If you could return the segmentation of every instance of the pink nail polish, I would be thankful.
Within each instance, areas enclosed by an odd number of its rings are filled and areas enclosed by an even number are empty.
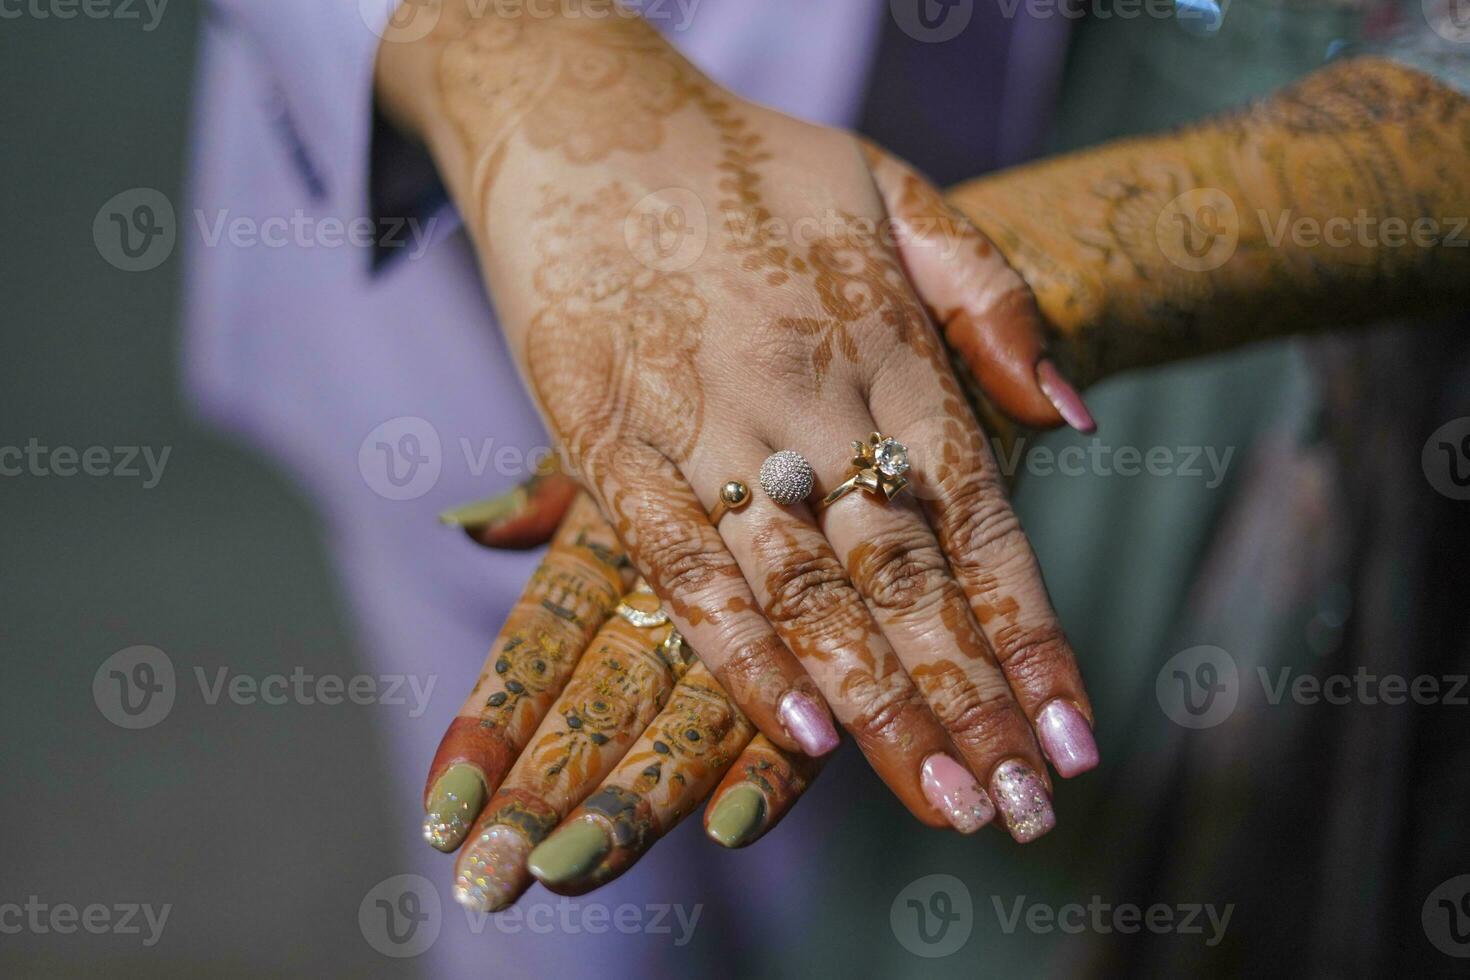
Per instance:
[[[525,891],[532,881],[525,863],[532,849],[532,843],[519,832],[501,824],[492,824],[472,837],[458,863],[453,894],[459,903],[473,910],[486,913],[498,912],[508,906]]]
[[[1077,391],[1060,373],[1051,359],[1043,359],[1037,364],[1036,375],[1039,386],[1068,425],[1083,433],[1091,433],[1097,429],[1096,422]]]
[[[1036,720],[1041,746],[1060,776],[1069,778],[1095,768],[1099,763],[1099,753],[1091,728],[1079,710],[1070,702],[1058,699],[1047,704],[1038,715]]]
[[[994,817],[995,809],[990,799],[967,769],[948,755],[936,754],[928,757],[923,764],[921,772],[921,785],[925,796],[934,807],[942,812],[956,830],[965,834],[974,833]]]
[[[807,755],[817,757],[827,754],[837,747],[839,738],[828,712],[812,698],[800,692],[792,691],[784,696],[778,707],[778,717],[787,731]]]
[[[1013,759],[1001,764],[994,772],[991,786],[992,796],[1006,823],[1009,831],[1017,842],[1026,843],[1048,832],[1055,826],[1055,815],[1043,781],[1032,769],[1022,762]]]

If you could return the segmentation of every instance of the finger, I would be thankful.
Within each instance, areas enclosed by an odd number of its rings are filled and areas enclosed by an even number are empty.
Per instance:
[[[763,733],[782,748],[819,756],[834,749],[839,738],[815,685],[763,615],[740,568],[708,518],[707,511],[674,464],[657,451],[628,448],[619,455],[611,481],[615,489],[604,505],[637,565],[663,601],[675,625],[734,700]],[[717,499],[718,487],[710,488],[710,501]]]
[[[1022,709],[1033,724],[1048,758],[1061,776],[1071,777],[1097,765],[1097,752],[1091,732],[1092,713],[1073,651],[1051,605],[1035,557],[1005,493],[1000,474],[983,433],[967,409],[955,381],[938,357],[932,357],[928,369],[940,379],[936,400],[898,396],[891,386],[906,382],[898,372],[874,385],[874,413],[908,439],[908,445],[926,447],[911,473],[917,496],[923,500],[946,557]]]
[[[1043,322],[1032,292],[985,235],[959,212],[951,207],[928,181],[897,159],[870,144],[865,147],[873,176],[893,223],[899,249],[915,289],[943,330],[946,341],[1001,411],[1024,425],[1048,428],[1066,423],[1083,432],[1094,432],[1096,424],[1080,396],[1048,356]]]
[[[525,550],[545,544],[554,534],[581,490],[573,479],[553,470],[532,477],[503,495],[448,511],[440,515],[441,522],[463,528],[472,540],[491,548],[513,550]]]
[[[958,751],[958,757],[942,753],[926,763],[920,778],[927,795],[959,831],[974,832],[994,815],[993,801],[1013,771],[1036,774],[1045,807],[1026,819],[1002,806],[1008,830],[1022,842],[1048,831],[1054,822],[1044,779],[1045,766],[1029,721],[1013,695],[1000,664],[971,612],[964,590],[951,574],[939,541],[912,497],[903,494],[889,501],[858,491],[844,496],[820,512],[822,530],[919,693]],[[851,419],[846,441],[833,432],[802,446],[827,489],[835,487],[854,469],[853,433],[873,432],[885,419],[875,421],[864,412]],[[911,370],[903,395],[910,399],[936,383]],[[898,356],[893,361],[916,366],[917,358]],[[962,797],[974,805],[955,808],[951,802]],[[794,429],[788,437],[801,440],[802,435]],[[989,787],[988,795],[973,785]]]
[[[739,848],[753,843],[776,826],[825,765],[825,759],[815,759],[803,754],[786,752],[758,734],[743,751],[714,792],[705,810],[705,831],[710,838],[727,848]]]
[[[932,826],[955,825],[923,778],[925,760],[954,751],[949,738],[915,686],[833,548],[803,504],[783,508],[759,490],[746,508],[721,520],[720,531],[752,585],[766,617],[797,657],[841,723],[853,736],[879,776],[918,819]],[[717,464],[706,459],[706,468],[715,472],[756,473],[770,450],[749,448]],[[844,414],[834,394],[825,405],[840,416]],[[969,823],[965,830],[978,829],[979,823]],[[854,394],[848,412],[859,402]]]
[[[430,770],[425,797],[425,839],[445,852],[457,848],[488,794],[495,790],[588,645],[631,582],[632,574],[617,538],[588,498],[583,498],[574,505],[545,558],[510,614],[467,701],[441,741]]]
[[[756,732],[703,663],[693,665],[673,691],[669,703],[594,794],[576,808],[566,822],[532,852],[527,863],[534,876],[554,892],[571,895],[582,894],[618,877],[704,799]]]
[[[620,614],[610,617],[576,667],[574,674],[482,814],[457,862],[454,895],[461,904],[483,912],[497,912],[513,903],[533,881],[525,865],[527,857],[575,805],[596,789],[663,707],[678,677],[687,669],[686,651],[669,624],[640,628]]]

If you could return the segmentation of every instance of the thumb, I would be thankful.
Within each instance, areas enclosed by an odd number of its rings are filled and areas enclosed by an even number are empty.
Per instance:
[[[899,251],[914,288],[942,328],[947,345],[968,368],[982,389],[1000,411],[1023,425],[1049,429],[1065,423],[1083,432],[1094,432],[1096,424],[1081,398],[1048,355],[1043,321],[1030,288],[983,233],[944,201],[937,189],[907,165],[869,143],[864,145],[873,177],[893,223]]]

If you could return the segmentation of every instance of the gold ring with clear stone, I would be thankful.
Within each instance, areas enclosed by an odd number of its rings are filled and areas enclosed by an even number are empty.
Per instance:
[[[909,469],[907,448],[895,440],[874,431],[866,441],[853,441],[854,453],[851,461],[854,471],[848,478],[825,496],[819,505],[819,509],[824,509],[855,490],[861,490],[887,503],[910,486],[905,476]]]

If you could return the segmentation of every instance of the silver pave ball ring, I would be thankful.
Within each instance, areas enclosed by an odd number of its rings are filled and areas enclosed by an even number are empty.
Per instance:
[[[760,469],[759,482],[765,493],[778,504],[785,506],[793,505],[805,499],[811,494],[814,484],[814,472],[808,460],[800,454],[789,450],[783,450],[772,454],[763,463]]]

